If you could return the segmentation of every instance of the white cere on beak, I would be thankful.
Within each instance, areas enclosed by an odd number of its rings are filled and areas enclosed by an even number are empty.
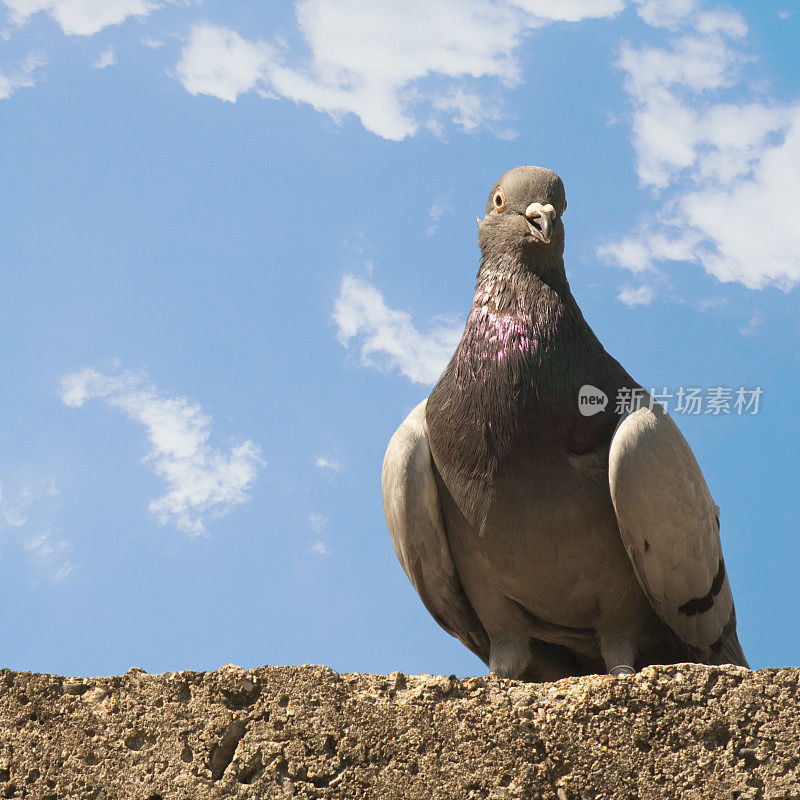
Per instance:
[[[533,202],[526,208],[525,215],[527,217],[538,217],[545,214],[550,217],[551,221],[555,220],[556,213],[554,207],[550,204],[543,205],[538,202]]]
[[[538,202],[533,202],[525,209],[525,215],[529,228],[531,234],[545,243],[549,243],[552,229],[552,224],[556,217],[556,212],[552,204],[548,204],[544,205]]]

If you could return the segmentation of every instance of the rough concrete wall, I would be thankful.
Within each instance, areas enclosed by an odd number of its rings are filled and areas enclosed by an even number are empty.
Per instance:
[[[347,798],[444,800],[450,798],[531,798],[547,800],[626,800],[630,798],[800,800],[800,710],[797,669],[750,671],[740,668],[679,665],[648,669],[632,677],[596,676],[535,685],[484,677],[461,680],[428,676],[337,674],[324,667],[264,668],[248,671],[229,665],[211,673],[184,672],[150,676],[139,669],[111,678],[73,678],[0,671],[0,797],[160,800],[204,800],[208,798]]]

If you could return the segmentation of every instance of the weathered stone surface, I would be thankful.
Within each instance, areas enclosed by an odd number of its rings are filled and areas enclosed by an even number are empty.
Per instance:
[[[247,671],[230,665],[211,673],[184,672],[150,676],[139,669],[111,678],[72,678],[0,671],[0,797],[160,800],[204,800],[208,798],[348,798],[444,800],[470,798],[566,800],[623,800],[641,798],[800,800],[800,707],[797,669],[750,671],[741,668],[678,665],[646,669],[632,677],[592,676],[536,686],[486,677],[461,680],[429,676],[338,674],[324,667],[263,668]]]

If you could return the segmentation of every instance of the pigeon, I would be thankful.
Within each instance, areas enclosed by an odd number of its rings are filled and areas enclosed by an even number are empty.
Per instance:
[[[505,173],[491,189],[484,218],[478,220],[481,258],[472,305],[460,343],[428,399],[414,408],[389,441],[382,469],[382,490],[386,519],[397,557],[428,611],[442,627],[480,657],[498,677],[542,682],[592,673],[631,674],[649,664],[687,662],[748,665],[737,635],[734,603],[721,548],[719,513],[691,449],[667,411],[608,354],[585,320],[571,292],[565,271],[563,215],[567,206],[564,184],[556,173],[538,166],[520,166]],[[582,409],[579,400],[588,393],[599,405]],[[619,402],[636,395],[636,403]]]

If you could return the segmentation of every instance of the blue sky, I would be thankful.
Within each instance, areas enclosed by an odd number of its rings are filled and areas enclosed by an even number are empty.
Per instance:
[[[4,0],[0,5],[0,229],[3,392],[0,398],[0,599],[4,628],[1,663],[12,668],[79,674],[214,668],[220,665],[325,663],[340,671],[479,674],[484,666],[430,619],[395,559],[382,514],[378,472],[387,440],[409,409],[425,396],[455,346],[469,307],[478,259],[476,219],[496,178],[509,167],[533,162],[557,170],[567,186],[567,270],[575,296],[603,343],[643,385],[657,387],[762,387],[759,414],[674,414],[697,455],[722,514],[722,535],[745,648],[754,666],[799,664],[798,511],[800,284],[800,14],[783,2],[721,4],[696,0],[464,0],[241,2],[134,0]]]

